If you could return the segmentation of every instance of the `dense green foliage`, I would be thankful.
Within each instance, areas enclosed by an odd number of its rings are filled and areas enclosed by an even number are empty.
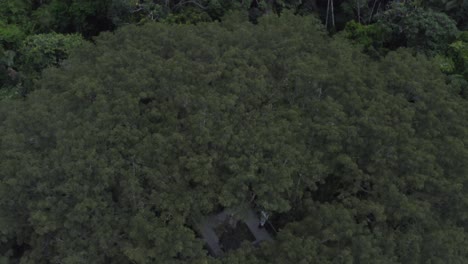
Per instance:
[[[38,72],[50,66],[59,66],[61,61],[67,58],[71,51],[82,44],[82,38],[78,35],[65,35],[52,33],[50,34],[39,34],[30,36],[25,39],[19,50],[21,57],[22,66],[30,68],[26,70]]]
[[[0,104],[0,252],[8,263],[465,263],[468,257],[468,101],[460,96],[460,86],[448,81],[435,62],[422,55],[414,56],[410,50],[391,51],[379,60],[370,58],[340,36],[329,37],[320,22],[310,16],[300,17],[285,11],[280,17],[264,16],[257,25],[247,22],[247,16],[233,15],[220,22],[191,25],[172,25],[160,23],[124,27],[116,32],[100,34],[95,44],[86,43],[58,68],[47,69],[26,101],[7,101]],[[247,244],[219,260],[208,256],[193,226],[199,217],[222,207],[234,207],[251,201],[272,214],[272,223],[280,230],[275,241],[256,248]],[[26,42],[35,47],[40,39],[33,38]]]
[[[460,30],[467,30],[467,1],[451,0],[419,1],[409,1],[365,0],[324,1],[310,0],[154,0],[0,0],[0,61],[8,60],[10,55],[2,55],[4,50],[10,54],[14,53],[16,58],[10,66],[0,65],[0,98],[16,95],[26,96],[28,92],[34,89],[34,84],[43,68],[36,65],[29,65],[29,61],[41,61],[48,54],[33,53],[38,58],[31,58],[29,53],[29,60],[21,60],[21,47],[27,46],[27,38],[35,38],[35,34],[47,34],[36,37],[53,44],[60,34],[80,34],[88,40],[104,31],[112,31],[123,25],[148,23],[191,24],[222,20],[223,14],[236,10],[248,11],[250,21],[254,23],[263,15],[273,13],[279,15],[285,10],[290,10],[299,15],[310,15],[319,17],[330,32],[335,33],[344,29],[347,36],[355,42],[363,45],[365,51],[375,57],[379,57],[391,50],[401,47],[411,47],[415,50],[438,58],[443,71],[450,75],[463,76],[459,68],[453,71],[452,66],[454,59],[450,46]],[[71,53],[72,47],[64,53]]]
[[[419,8],[410,7],[406,5],[396,4],[394,7],[378,15],[377,18],[378,24],[381,28],[388,36],[385,44],[390,47],[395,48],[400,46],[413,47],[419,51],[423,51],[440,52],[445,50],[447,46],[456,38],[458,31],[456,27],[455,21],[451,20],[448,16],[442,13],[437,13],[430,10],[426,10]]]
[[[0,217],[0,263],[464,263],[468,262],[468,30],[468,1],[452,0],[411,1],[215,0],[0,0]],[[272,214],[271,223],[280,230],[274,242],[255,248],[248,244],[218,260],[207,256],[194,224],[203,215],[249,203]],[[246,14],[224,16],[236,10]]]

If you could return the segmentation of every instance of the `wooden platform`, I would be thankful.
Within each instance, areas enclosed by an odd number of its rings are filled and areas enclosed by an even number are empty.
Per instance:
[[[251,242],[256,245],[264,241],[271,241],[272,239],[271,235],[263,228],[259,228],[260,220],[253,209],[249,208],[249,209],[238,211],[227,209],[220,213],[215,215],[209,216],[202,220],[197,226],[198,230],[208,246],[210,250],[210,253],[214,256],[221,256],[224,252],[221,247],[219,239],[215,231],[216,227],[224,223],[233,217],[237,220],[244,222],[248,227],[250,231],[255,238],[255,242]]]

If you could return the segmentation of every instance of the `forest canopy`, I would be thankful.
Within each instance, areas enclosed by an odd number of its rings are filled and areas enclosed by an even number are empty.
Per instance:
[[[377,0],[356,1],[352,0],[327,1],[309,0],[2,0],[0,4],[0,101],[25,98],[34,87],[43,70],[50,66],[58,67],[81,42],[79,38],[92,42],[94,37],[102,32],[111,31],[130,24],[139,25],[150,23],[181,24],[196,24],[206,22],[223,21],[224,15],[234,11],[248,12],[249,20],[254,24],[264,15],[281,15],[285,10],[301,16],[313,16],[322,21],[329,34],[342,33],[356,45],[361,45],[366,53],[378,58],[385,55],[388,51],[406,47],[436,58],[440,68],[454,81],[463,87],[465,98],[468,91],[468,38],[467,40],[468,1],[453,0],[409,1]]]
[[[263,16],[256,26],[248,21],[246,15],[233,14],[219,22],[184,25],[156,23],[123,27],[114,33],[104,33],[95,39],[95,44],[84,43],[58,68],[48,68],[25,101],[11,100],[0,104],[0,252],[5,263],[465,263],[468,258],[468,105],[456,83],[448,81],[434,61],[405,49],[390,52],[379,60],[371,58],[341,36],[329,37],[321,23],[311,16],[301,17],[286,12],[279,16]],[[279,231],[275,241],[262,244],[259,249],[247,244],[219,260],[208,256],[194,226],[198,218],[222,208],[231,208],[248,203],[271,213],[271,222]]]

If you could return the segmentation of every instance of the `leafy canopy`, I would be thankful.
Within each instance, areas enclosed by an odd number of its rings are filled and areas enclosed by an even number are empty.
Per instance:
[[[114,34],[106,33],[96,39],[96,45],[87,43],[58,67],[45,71],[37,89],[26,100],[1,104],[0,119],[0,253],[12,262],[33,263],[349,263],[462,263],[467,259],[468,187],[468,108],[457,87],[448,85],[437,65],[423,56],[414,57],[406,50],[391,52],[382,60],[374,61],[339,37],[329,38],[316,19],[284,13],[281,17],[265,16],[256,26],[246,21],[246,16],[232,16],[221,23],[190,25],[153,24],[123,27]],[[213,212],[219,207],[235,207],[249,202],[272,213],[272,223],[280,230],[275,243],[262,245],[259,251],[248,244],[219,261],[208,257],[193,225],[201,215]]]

